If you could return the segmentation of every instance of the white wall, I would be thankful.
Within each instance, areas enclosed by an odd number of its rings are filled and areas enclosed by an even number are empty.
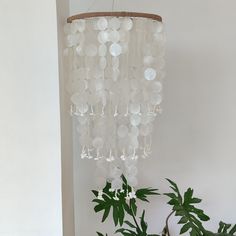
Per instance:
[[[0,0],[0,128],[0,236],[62,236],[61,203],[61,185],[60,134],[59,94],[58,77],[56,4],[54,0],[26,0],[18,1]]]
[[[66,87],[65,79],[67,75],[66,68],[64,65],[64,58],[63,54],[65,46],[64,33],[64,27],[66,20],[69,15],[69,0],[56,0],[57,4],[58,33],[59,65],[59,70],[60,94],[61,128],[61,144],[62,176],[62,183],[63,221],[63,236],[75,236],[74,211],[74,204],[75,206],[74,197],[74,183],[73,160],[72,132],[71,118],[68,109],[69,105],[68,104],[69,99],[67,98]]]
[[[222,219],[227,222],[236,223],[236,208],[234,203],[236,195],[236,186],[234,182],[236,175],[235,169],[236,163],[236,148],[235,144],[236,136],[236,95],[235,90],[236,84],[235,75],[236,41],[235,14],[236,4],[235,0],[180,0],[176,1],[170,0],[116,0],[116,10],[141,11],[162,14],[166,27],[168,41],[167,46],[167,75],[165,83],[165,100],[163,105],[164,113],[156,123],[152,158],[143,162],[140,175],[140,185],[157,187],[163,192],[168,191],[167,184],[163,179],[167,177],[173,179],[184,189],[191,185],[195,190],[196,195],[204,199],[202,206],[212,218],[209,224],[209,229],[216,229],[218,222]],[[114,231],[112,225],[108,224],[103,225],[99,224],[101,218],[93,213],[91,201],[92,196],[89,191],[93,186],[93,179],[91,175],[93,168],[89,162],[78,161],[77,166],[79,182],[77,186],[77,195],[79,217],[78,221],[80,234],[86,236],[95,235],[96,230],[110,233]],[[162,197],[155,200],[147,207],[148,217],[151,232],[159,232],[164,224],[164,220],[170,208],[164,205],[166,199]],[[71,0],[71,14],[86,11],[93,0]],[[111,1],[99,0],[95,4],[92,10],[111,10]],[[178,227],[173,219],[171,226],[174,235],[178,235]]]

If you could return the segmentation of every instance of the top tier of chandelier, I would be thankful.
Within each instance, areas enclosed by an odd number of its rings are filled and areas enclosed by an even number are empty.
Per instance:
[[[122,188],[121,174],[125,176],[132,187],[137,186],[137,158],[147,158],[151,152],[151,135],[155,118],[161,111],[160,105],[162,101],[162,81],[164,74],[165,35],[163,29],[163,23],[156,20],[139,17],[119,17],[106,16],[74,20],[65,26],[67,48],[64,52],[68,62],[68,90],[70,94],[71,106],[70,110],[77,123],[77,130],[79,134],[79,143],[81,147],[81,158],[93,159],[97,161],[99,176],[97,177],[100,187],[107,179],[112,182],[112,189],[118,189]]]

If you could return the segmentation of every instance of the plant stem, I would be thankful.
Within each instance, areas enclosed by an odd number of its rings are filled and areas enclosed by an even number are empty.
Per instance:
[[[175,211],[172,211],[168,216],[166,220],[166,227],[167,235],[170,236],[169,226],[168,225],[170,217],[174,214]]]
[[[131,204],[130,207],[131,215],[133,219],[138,230],[141,232],[141,230],[135,217],[135,215],[132,209]]]

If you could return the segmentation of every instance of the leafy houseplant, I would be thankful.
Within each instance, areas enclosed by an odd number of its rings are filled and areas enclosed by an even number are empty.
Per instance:
[[[107,219],[111,212],[114,224],[117,229],[116,229],[115,233],[119,233],[124,236],[170,236],[168,224],[169,219],[173,215],[180,217],[178,224],[182,225],[180,232],[181,234],[189,232],[190,236],[233,236],[236,232],[236,225],[226,224],[222,222],[219,223],[219,228],[217,234],[204,229],[203,222],[211,219],[205,214],[203,210],[197,208],[195,205],[201,202],[201,199],[193,197],[193,189],[189,188],[182,196],[177,185],[172,180],[167,179],[173,192],[163,194],[169,198],[168,204],[172,206],[172,211],[166,219],[166,224],[161,234],[152,234],[148,233],[148,226],[145,220],[145,210],[143,210],[141,217],[137,218],[137,200],[149,202],[148,197],[154,195],[160,195],[157,191],[159,189],[146,188],[138,189],[135,193],[133,190],[128,184],[124,176],[122,176],[123,182],[123,190],[119,191],[113,191],[111,188],[111,184],[107,182],[105,188],[101,191],[92,191],[96,198],[92,201],[96,204],[94,208],[95,212],[103,212],[102,221],[103,222]],[[104,235],[97,231],[97,236],[109,236],[106,234]],[[131,219],[133,220],[127,220],[127,216]]]

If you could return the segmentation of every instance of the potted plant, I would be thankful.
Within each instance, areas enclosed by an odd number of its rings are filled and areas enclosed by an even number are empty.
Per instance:
[[[211,220],[203,211],[195,206],[202,201],[202,200],[193,196],[193,189],[189,188],[182,195],[176,183],[167,178],[167,180],[172,191],[168,193],[162,194],[169,198],[168,204],[172,207],[172,210],[166,219],[166,223],[161,234],[150,234],[148,231],[148,225],[145,219],[145,210],[143,210],[141,216],[138,217],[137,205],[138,201],[150,202],[147,197],[161,195],[158,191],[158,189],[148,188],[142,188],[135,191],[129,186],[124,176],[122,176],[123,184],[122,190],[117,191],[111,190],[111,185],[108,181],[103,191],[98,191],[94,190],[92,191],[95,197],[93,201],[96,204],[94,208],[96,213],[103,211],[102,222],[106,221],[106,220],[111,213],[116,230],[115,233],[119,233],[124,236],[171,236],[168,223],[171,216],[175,216],[180,218],[178,223],[182,226],[179,234],[182,234],[188,232],[190,236],[231,236],[236,234],[236,225],[233,226],[222,222],[219,223],[218,233],[214,233],[209,231],[204,227],[203,222]],[[98,232],[97,233],[98,236],[107,236],[109,235]],[[131,220],[126,219],[128,216]]]

